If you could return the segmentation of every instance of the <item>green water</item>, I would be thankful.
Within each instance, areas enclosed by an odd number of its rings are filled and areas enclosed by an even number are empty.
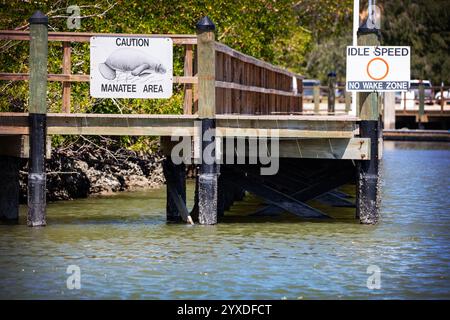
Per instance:
[[[26,207],[21,208],[21,224],[16,226],[0,226],[0,298],[46,298],[65,299],[69,298],[170,299],[302,299],[330,298],[345,299],[368,298],[450,298],[450,144],[443,144],[386,142],[382,170],[383,184],[382,221],[376,226],[360,226],[352,217],[352,209],[321,208],[336,218],[331,222],[309,222],[285,215],[275,219],[244,217],[262,205],[258,199],[250,197],[234,206],[225,222],[212,227],[165,224],[165,189],[54,203],[48,205],[48,227],[29,229],[25,224]],[[68,290],[66,284],[68,265],[78,265],[81,271],[81,289]],[[367,289],[367,267],[377,265],[381,271],[381,289]]]

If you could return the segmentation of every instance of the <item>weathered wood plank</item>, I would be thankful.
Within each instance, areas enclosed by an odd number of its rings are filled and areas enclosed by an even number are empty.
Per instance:
[[[184,66],[184,76],[187,77],[192,77],[193,75],[193,49],[192,45],[187,45],[185,49]],[[192,88],[192,84],[188,83],[185,84],[184,93],[184,104],[183,108],[184,114],[192,114],[193,94]]]
[[[267,94],[271,94],[290,97],[301,97],[301,94],[296,93],[292,91],[285,91],[273,89],[269,89],[261,87],[240,84],[231,82],[217,81],[215,83],[216,87],[221,88],[228,89],[241,90],[239,91],[251,92]]]
[[[216,42],[215,45],[215,50],[221,52],[239,60],[245,63],[249,63],[272,71],[277,73],[284,74],[290,76],[294,76],[303,78],[302,76],[298,75],[287,70],[282,68],[271,65],[271,64],[247,55],[229,47],[222,43]]]
[[[276,117],[272,118],[263,116],[246,118],[244,117],[229,117],[217,116],[217,135],[222,136],[247,136],[251,137],[266,136],[285,138],[352,138],[357,132],[357,128],[355,123],[350,121],[331,121],[305,120],[301,118],[296,119],[292,117],[278,118]]]
[[[52,113],[47,115],[47,120],[48,134],[89,135],[147,135],[152,136],[193,135],[196,116],[166,115],[124,115],[102,114],[68,114]],[[0,113],[0,134],[28,134],[28,113],[19,114],[15,113]]]
[[[206,118],[213,119],[216,113],[216,99],[215,90],[216,68],[215,62],[216,56],[214,42],[215,37],[214,32],[208,31],[203,31],[199,30],[197,35],[198,39],[197,51],[198,71],[198,113],[201,118]]]
[[[370,139],[365,138],[333,139],[323,139],[317,138],[315,139],[285,139],[278,141],[278,153],[280,158],[300,158],[323,159],[336,159],[359,160],[370,160]],[[224,159],[227,155],[226,148],[226,139],[222,145],[222,152]],[[273,151],[270,140],[268,140],[267,147],[269,151]],[[248,145],[246,145],[244,150],[246,155],[249,155]]]
[[[341,122],[345,122],[347,121],[352,122],[356,122],[360,120],[359,118],[354,116],[348,115],[244,115],[234,114],[230,115],[216,115],[217,121],[222,119],[227,120],[269,120],[273,121],[280,120],[306,121],[310,121]]]
[[[90,74],[47,74],[47,80],[51,82],[90,82]],[[9,81],[25,81],[29,80],[29,74],[25,73],[0,73],[0,80]],[[173,82],[179,84],[197,84],[199,79],[195,76],[173,76]]]
[[[71,47],[69,42],[63,42],[63,51],[62,70],[63,74],[71,74]],[[62,111],[66,113],[70,113],[71,112],[70,108],[71,104],[71,83],[69,82],[63,82],[62,103]]]
[[[197,43],[197,39],[195,35],[181,34],[132,34],[110,33],[101,33],[79,32],[48,32],[48,41],[83,42],[89,42],[92,36],[100,36],[123,37],[142,37],[171,38],[174,44],[185,45],[194,45]],[[29,31],[0,30],[0,40],[30,40]]]
[[[310,158],[333,159],[345,159],[366,160],[370,160],[370,139],[364,138],[337,139],[307,139],[285,140],[279,141],[279,151],[280,157],[287,158]]]
[[[6,156],[10,156],[18,158],[29,158],[29,135],[9,135],[7,136],[0,136],[0,155]],[[47,159],[51,159],[51,137],[47,135],[46,148],[46,153],[45,155]]]
[[[97,135],[148,135],[152,136],[183,135],[190,136],[194,135],[194,126],[198,124],[194,121],[199,120],[198,115],[150,115],[132,114],[126,115],[120,114],[76,114],[48,113],[47,117],[48,134],[74,134]],[[223,136],[252,137],[263,136],[285,138],[353,138],[357,132],[356,123],[345,118],[322,117],[324,121],[320,121],[321,117],[299,116],[249,116],[217,115],[217,136]],[[0,134],[10,135],[19,134],[28,134],[28,113],[0,113]],[[333,142],[328,152],[335,155]],[[360,143],[365,140],[353,140],[352,143]],[[339,150],[339,141],[336,146]]]

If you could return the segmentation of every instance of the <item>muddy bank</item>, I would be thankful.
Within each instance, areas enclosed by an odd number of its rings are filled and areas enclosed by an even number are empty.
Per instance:
[[[109,140],[98,143],[86,140],[57,148],[52,149],[51,159],[47,160],[46,166],[47,176],[47,201],[67,200],[86,197],[98,194],[109,194],[115,192],[154,188],[160,187],[165,182],[162,169],[162,156],[159,152],[149,153],[137,152],[123,148],[114,140]],[[20,203],[26,203],[27,191],[27,183],[28,161],[24,160],[20,173]]]

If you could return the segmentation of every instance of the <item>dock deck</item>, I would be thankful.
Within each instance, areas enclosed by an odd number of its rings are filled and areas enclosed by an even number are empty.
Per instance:
[[[50,32],[41,25],[31,25],[34,38],[26,31],[0,31],[0,39],[30,41],[33,65],[29,74],[0,73],[0,81],[30,81],[30,100],[29,113],[0,113],[0,141],[2,145],[17,144],[14,148],[2,147],[0,159],[5,167],[13,168],[17,157],[30,157],[29,181],[28,224],[32,226],[45,225],[45,170],[46,142],[50,135],[161,136],[161,148],[166,157],[163,164],[167,185],[167,220],[193,222],[209,225],[216,223],[228,208],[247,191],[261,198],[269,205],[264,213],[278,214],[284,210],[306,219],[322,219],[328,216],[304,203],[309,200],[324,197],[336,205],[356,206],[355,216],[362,223],[372,224],[378,222],[378,161],[381,154],[379,117],[372,105],[379,96],[361,95],[358,117],[335,113],[311,115],[303,107],[303,76],[244,54],[215,41],[213,26],[209,19],[205,18],[197,25],[197,35],[155,35],[172,38],[174,45],[184,47],[184,74],[174,76],[174,82],[184,86],[183,114],[175,115],[71,113],[71,83],[76,82],[89,82],[89,75],[71,74],[71,42],[89,42],[92,33],[66,33]],[[19,176],[0,170],[0,174],[5,182],[0,199],[0,216],[13,220],[18,218],[17,186]],[[48,41],[62,42],[63,74],[47,74],[46,66]],[[61,113],[48,113],[46,98],[47,81],[61,81],[63,86]],[[190,212],[186,208],[185,165],[197,164],[197,178],[194,209]],[[336,194],[335,189],[348,182],[356,184],[357,199],[354,205]],[[187,152],[183,151],[183,162],[174,161],[172,153],[183,136],[193,148]],[[277,169],[267,174],[262,173],[269,168]],[[110,34],[110,36],[138,36]]]

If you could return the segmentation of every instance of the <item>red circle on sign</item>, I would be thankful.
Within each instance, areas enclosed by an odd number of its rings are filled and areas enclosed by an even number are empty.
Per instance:
[[[383,59],[378,57],[376,58],[374,58],[368,62],[366,70],[368,75],[371,79],[378,81],[383,79],[388,75],[389,71],[389,66],[387,62]],[[370,72],[369,73],[369,68],[372,62],[377,61],[377,60],[381,61],[385,64],[386,68],[386,71],[384,75],[380,77],[377,78],[372,76]]]

